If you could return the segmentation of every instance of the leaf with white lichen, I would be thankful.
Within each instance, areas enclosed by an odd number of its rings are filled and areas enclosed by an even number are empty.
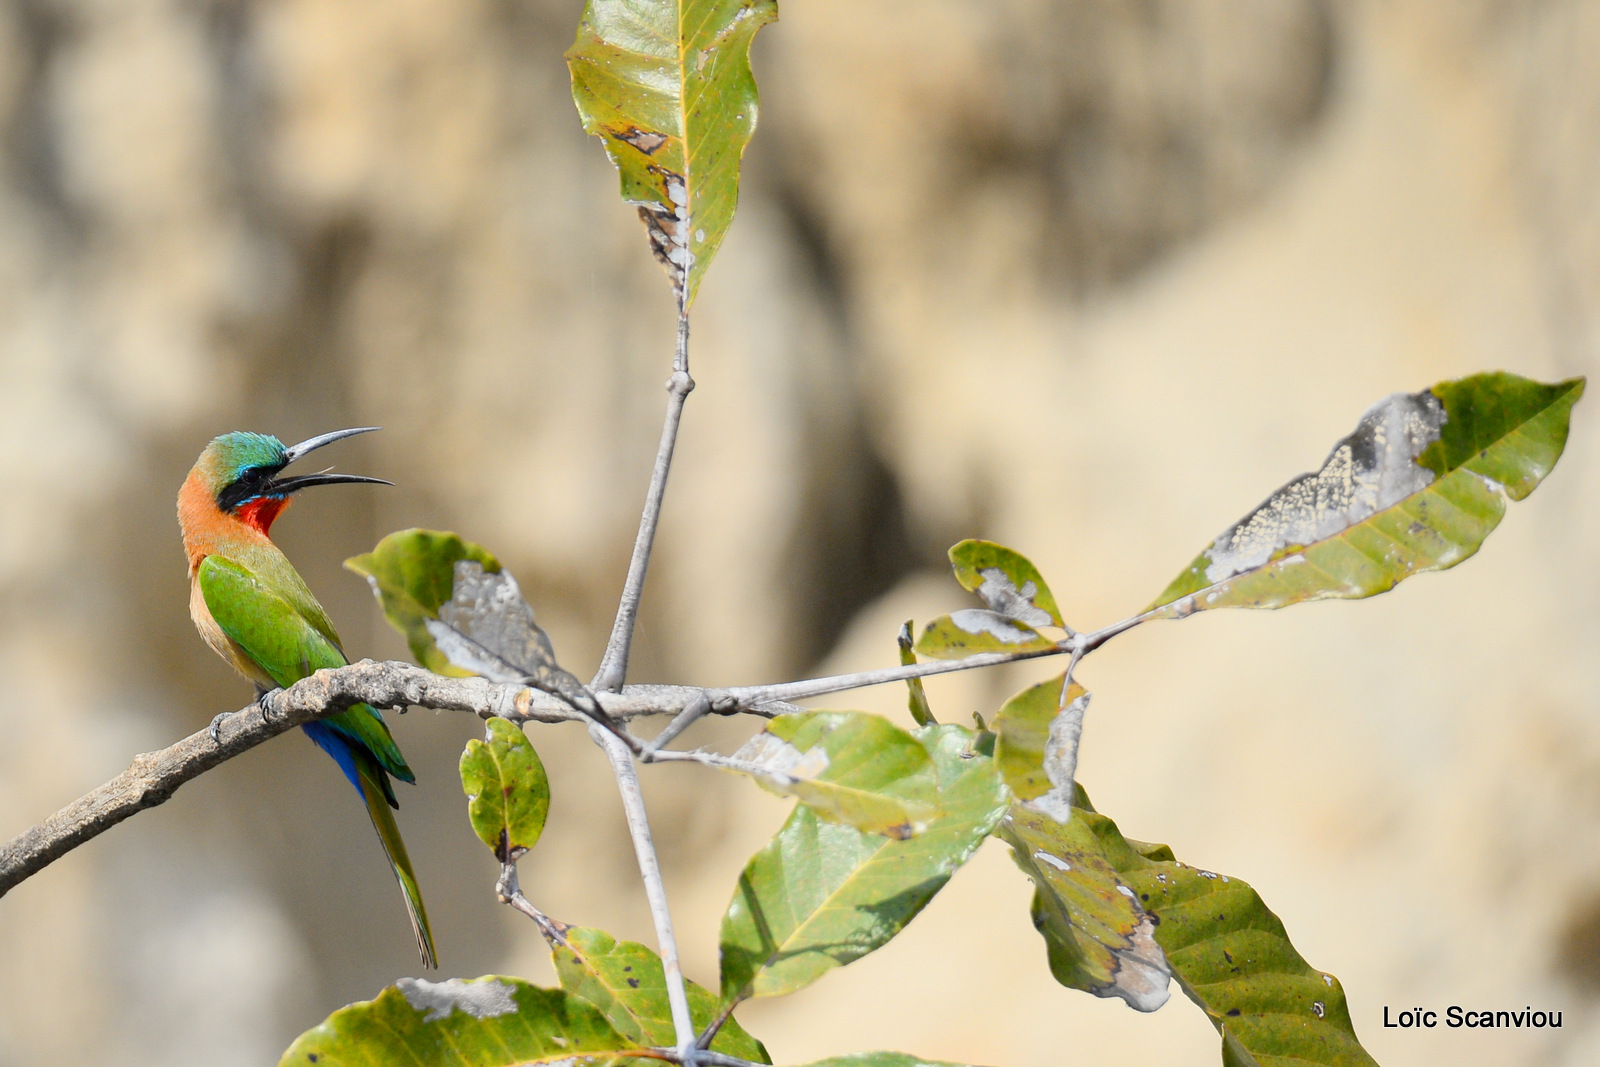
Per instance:
[[[489,572],[473,560],[460,560],[454,565],[452,599],[440,605],[436,617],[423,623],[438,648],[456,665],[496,682],[528,684],[562,698],[571,706],[596,718],[603,716],[596,701],[579,680],[557,664],[549,637],[536,623],[532,608],[524,599],[514,578],[507,572]]]
[[[994,611],[979,609],[962,609],[937,618],[930,622],[916,643],[916,651],[924,656],[940,659],[958,659],[977,654],[998,652],[1009,653],[1050,650],[1057,647],[1056,642],[1040,634],[1027,624]]]
[[[997,766],[1014,795],[1035,809],[1064,820],[1072,808],[1078,749],[1090,694],[1075,681],[1067,686],[1064,673],[1018,693],[1004,704],[990,725],[996,734],[994,754]]]
[[[862,712],[800,712],[778,716],[732,756],[744,766],[739,768],[778,795],[793,796],[826,819],[868,833],[904,838],[917,834],[939,811],[939,774],[927,750],[915,737],[878,716]]]
[[[1372,407],[1351,434],[1337,444],[1319,471],[1292,480],[1213,542],[1154,602],[1160,617],[1183,617],[1195,611],[1221,607],[1275,608],[1321,598],[1360,598],[1385,592],[1412,574],[1451,567],[1474,554],[1504,515],[1507,500],[1523,500],[1553,468],[1565,446],[1572,408],[1583,392],[1584,378],[1547,385],[1503,372],[1444,382],[1417,394],[1394,394]]]
[[[1004,546],[992,542],[969,539],[956,544],[948,552],[956,580],[966,589],[977,594],[992,611],[1035,627],[1050,626],[1065,628],[1064,623],[1053,596],[1039,571],[1027,558]]]
[[[1007,808],[1008,794],[990,759],[974,750],[975,735],[959,726],[939,725],[917,732],[938,768],[941,815],[920,834],[901,841],[822,821],[809,807],[799,805],[777,835],[747,863],[723,920],[721,938],[723,1002],[789,993],[808,985],[830,969],[850,963],[887,943],[924,907],[977,848]]]
[[[440,982],[406,978],[385,989],[372,1001],[354,1003],[333,1013],[326,1021],[301,1035],[281,1058],[279,1067],[367,1067],[373,1064],[406,1064],[415,1067],[599,1067],[645,1062],[630,1054],[639,1046],[622,1038],[593,1005],[564,991],[540,989],[518,978],[487,976],[472,980],[452,979]]]
[[[751,42],[759,28],[777,17],[776,0],[588,0],[573,47],[567,53],[574,97],[586,131],[601,138],[620,175],[623,200],[637,206],[655,255],[667,271],[681,310],[691,304],[703,275],[729,228],[737,204],[740,158],[757,125],[757,89],[748,59]]]
[[[472,670],[452,664],[448,656],[437,647],[427,628],[427,621],[437,619],[440,608],[451,600],[455,579],[455,565],[463,560],[476,562],[486,574],[498,574],[501,565],[489,551],[450,532],[410,529],[386,535],[371,552],[346,559],[345,567],[367,579],[389,622],[406,637],[416,662],[436,673],[466,677]]]

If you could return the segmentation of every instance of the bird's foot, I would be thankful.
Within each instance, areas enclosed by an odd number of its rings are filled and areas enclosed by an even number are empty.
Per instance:
[[[223,720],[229,716],[232,712],[222,712],[215,716],[212,720],[208,729],[208,733],[213,743],[220,747],[221,743],[220,738],[220,726]]]
[[[255,704],[261,712],[263,720],[270,721],[272,712],[269,698],[274,694],[281,691],[281,688],[265,689],[258,686]]]

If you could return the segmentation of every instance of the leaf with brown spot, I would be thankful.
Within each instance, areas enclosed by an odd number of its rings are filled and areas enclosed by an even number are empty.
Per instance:
[[[909,693],[908,700],[909,711],[918,726],[934,725],[937,721],[931,710],[922,679],[918,677],[913,677],[907,680]],[[903,625],[897,639],[902,666],[912,666],[918,661],[913,647],[912,628],[912,620],[907,620]]]
[[[545,931],[552,953],[552,960],[562,988],[596,1006],[620,1035],[629,1041],[646,1046],[675,1047],[676,1041],[661,959],[654,951],[637,942],[619,941],[602,931],[581,926],[559,927]],[[711,1051],[763,1064],[771,1062],[765,1048],[730,1017],[710,1045]],[[713,994],[693,982],[685,982],[691,1014],[697,1032],[701,1031],[718,1015],[719,1003]]]
[[[1107,858],[1082,812],[1072,811],[1066,822],[1018,803],[1004,817],[995,834],[1012,846],[1015,863],[1034,881],[1036,889],[1032,909],[1034,924],[1046,941],[1050,970],[1059,983],[1103,997],[1117,997],[1138,1011],[1152,1012],[1167,1002],[1171,969],[1154,937],[1155,920]]]
[[[691,305],[702,278],[730,226],[737,205],[740,159],[757,125],[757,88],[749,61],[749,48],[758,28],[777,18],[776,0],[588,0],[573,47],[566,52],[575,100],[586,131],[600,137],[620,175],[622,199],[637,207],[656,257],[667,271],[681,310]]]
[[[373,1000],[351,1004],[332,1013],[324,1022],[302,1034],[280,1058],[279,1067],[369,1067],[376,1064],[403,1064],[413,1067],[634,1067],[660,1062],[633,1056],[639,1045],[620,1036],[593,1005],[564,991],[540,989],[519,978],[491,975],[471,980],[451,979],[439,982],[406,978],[386,988]]]
[[[459,768],[463,790],[469,799],[469,818],[476,833],[502,863],[513,861],[532,848],[541,835],[549,807],[549,789],[545,771],[531,743],[517,725],[501,718],[490,718],[487,723],[488,742],[470,739],[461,757]]]

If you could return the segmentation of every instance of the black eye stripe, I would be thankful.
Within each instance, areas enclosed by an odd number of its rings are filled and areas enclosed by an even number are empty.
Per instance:
[[[243,468],[234,481],[227,486],[218,494],[217,503],[222,510],[229,511],[256,497],[269,482],[279,468],[258,467]]]

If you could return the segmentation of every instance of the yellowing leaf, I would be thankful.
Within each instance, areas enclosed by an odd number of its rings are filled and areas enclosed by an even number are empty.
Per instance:
[[[749,46],[759,27],[777,18],[776,0],[588,0],[573,47],[567,52],[574,97],[586,131],[601,138],[620,175],[623,200],[637,206],[655,255],[667,271],[681,310],[691,304],[703,275],[731,223],[737,201],[740,159],[757,122],[757,90],[749,62]]]

